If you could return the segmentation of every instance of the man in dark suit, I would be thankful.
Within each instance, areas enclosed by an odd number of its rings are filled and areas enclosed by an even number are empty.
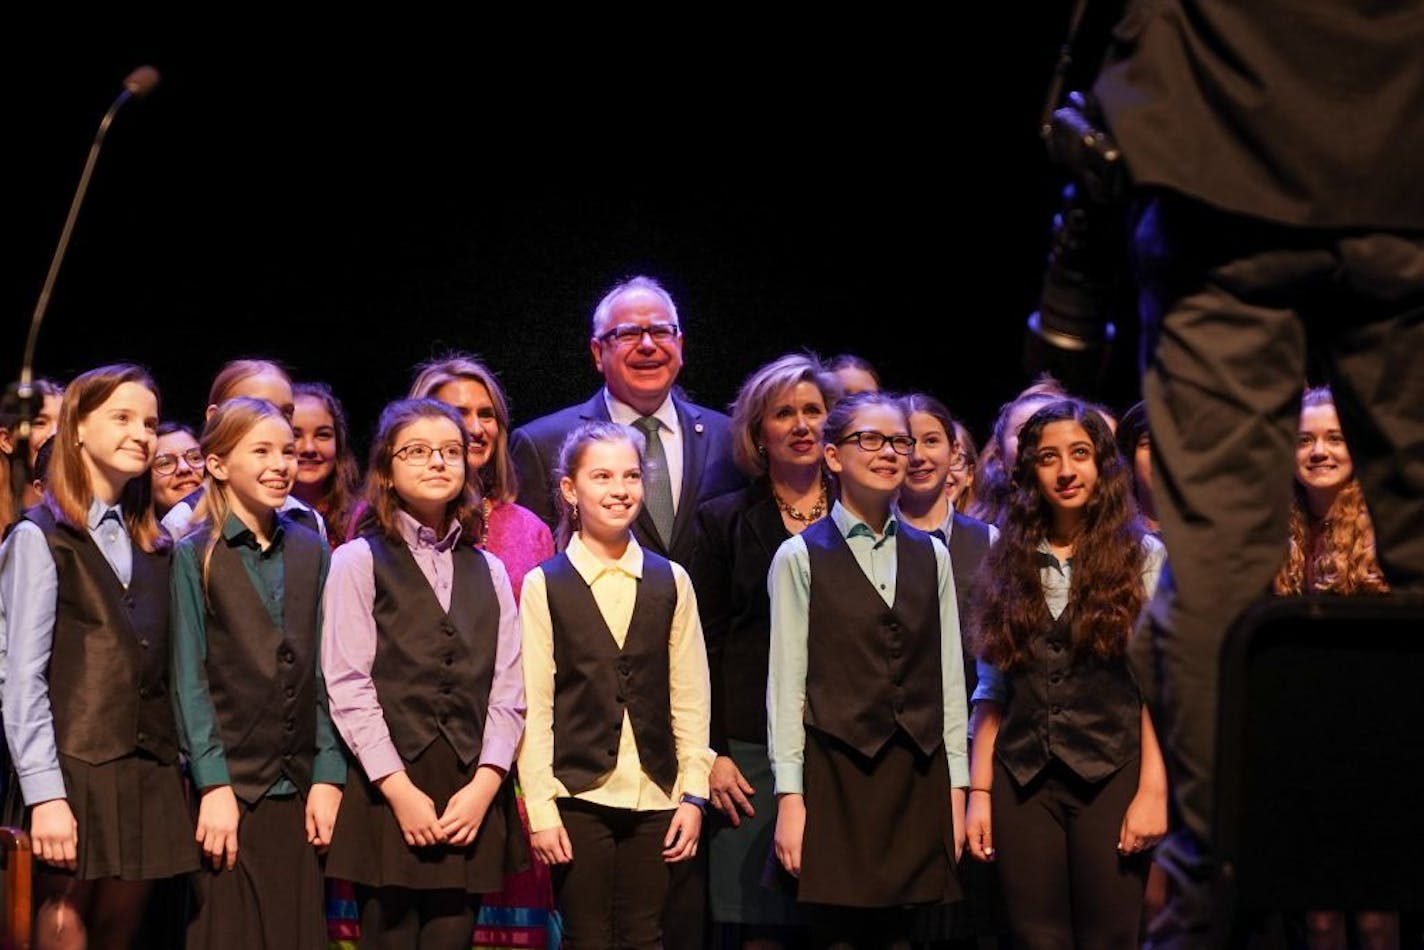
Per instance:
[[[613,287],[594,310],[590,348],[596,366],[606,386],[585,403],[557,411],[518,428],[511,434],[510,447],[519,476],[519,502],[553,526],[557,519],[553,502],[558,452],[566,436],[583,421],[612,421],[642,429],[647,440],[644,506],[634,530],[641,545],[683,565],[690,563],[695,512],[700,501],[737,489],[745,480],[733,462],[727,416],[689,402],[672,392],[683,362],[683,338],[673,298],[655,280],[640,275]]]
[[[1115,47],[1094,88],[1141,198],[1133,234],[1145,329],[1152,342],[1144,387],[1152,431],[1154,500],[1170,559],[1143,635],[1132,639],[1133,662],[1164,745],[1179,823],[1157,854],[1175,886],[1167,911],[1153,924],[1152,946],[1205,946],[1212,942],[1210,839],[1219,651],[1230,623],[1267,588],[1284,555],[1300,399],[1310,352],[1324,367],[1374,520],[1380,562],[1395,591],[1424,589],[1424,324],[1424,56],[1424,9],[1417,2],[1344,0],[1138,0],[1113,32]]]
[[[728,418],[722,413],[690,403],[673,392],[683,361],[683,338],[674,301],[656,280],[639,275],[618,285],[606,294],[594,311],[589,349],[606,386],[587,402],[552,413],[514,430],[509,444],[519,476],[519,502],[553,525],[557,519],[553,501],[559,449],[568,433],[587,420],[612,421],[642,429],[647,440],[644,470],[644,505],[633,531],[641,545],[685,566],[691,563],[695,515],[700,501],[738,489],[746,480],[733,461]],[[674,865],[664,916],[664,946],[681,950],[703,947],[706,937],[706,851],[702,848],[694,860]]]

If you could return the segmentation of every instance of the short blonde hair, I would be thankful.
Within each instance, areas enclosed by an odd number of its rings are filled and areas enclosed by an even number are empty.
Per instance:
[[[815,354],[786,354],[755,370],[743,383],[731,408],[731,427],[734,459],[739,468],[752,477],[762,477],[768,473],[768,461],[759,449],[759,430],[770,403],[784,389],[807,381],[818,388],[829,412],[840,389]]]

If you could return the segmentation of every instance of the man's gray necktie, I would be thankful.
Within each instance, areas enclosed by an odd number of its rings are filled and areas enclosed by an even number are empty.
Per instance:
[[[633,424],[646,435],[645,467],[643,473],[644,503],[660,537],[665,547],[670,546],[675,517],[670,479],[664,448],[658,432],[661,424],[656,417],[641,416]]]

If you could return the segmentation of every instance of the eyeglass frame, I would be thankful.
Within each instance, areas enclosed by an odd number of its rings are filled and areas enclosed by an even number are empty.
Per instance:
[[[467,447],[462,442],[445,442],[437,447],[424,442],[411,442],[393,451],[391,457],[413,467],[428,467],[432,458],[439,453],[446,465],[453,466],[458,465],[463,467],[466,463]],[[409,455],[416,450],[423,450],[431,453],[422,461],[412,460]]]
[[[643,336],[647,335],[655,345],[670,343],[681,335],[680,325],[674,322],[658,322],[645,325],[627,323],[619,324],[596,335],[595,339],[602,343],[618,346],[635,346],[641,342]],[[617,338],[620,333],[627,334],[626,340]],[[630,335],[633,330],[637,331],[637,337]],[[665,335],[660,337],[660,333]]]
[[[912,455],[918,440],[911,436],[903,435],[888,436],[876,430],[859,430],[843,436],[833,444],[839,446],[852,441],[863,451],[872,453],[881,451],[888,443],[896,455],[907,456]],[[875,447],[867,447],[862,440],[866,436],[870,436],[881,441]],[[904,451],[900,450],[899,445],[905,445]]]
[[[166,477],[176,474],[178,470],[178,462],[180,458],[187,463],[191,471],[198,472],[205,472],[205,458],[200,448],[195,446],[180,453],[164,453],[155,455],[152,464],[152,468],[155,474]],[[163,459],[171,459],[171,469],[164,471],[161,466],[168,465]]]

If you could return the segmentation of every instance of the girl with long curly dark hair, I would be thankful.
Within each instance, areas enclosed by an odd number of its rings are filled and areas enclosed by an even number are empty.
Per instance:
[[[997,860],[1015,945],[1101,947],[1135,946],[1150,848],[1166,833],[1166,772],[1154,731],[1127,664],[1125,648],[1139,613],[1154,589],[1164,556],[1162,545],[1144,532],[1134,506],[1129,472],[1099,411],[1077,400],[1065,399],[1041,407],[1023,425],[999,540],[985,559],[973,609],[980,678],[976,692],[967,826],[970,851],[979,860]]]

